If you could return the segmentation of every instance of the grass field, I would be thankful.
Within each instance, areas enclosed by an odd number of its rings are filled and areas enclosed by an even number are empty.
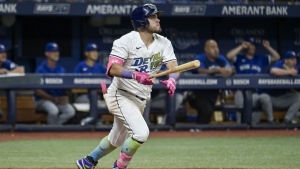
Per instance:
[[[289,137],[240,137],[218,138],[150,138],[138,151],[131,163],[129,168],[249,168],[300,169],[300,137],[291,136]],[[4,142],[0,142],[0,168],[76,168],[74,164],[78,158],[87,154],[100,142],[96,139],[66,139],[64,140],[24,140]],[[117,157],[120,149],[115,150],[115,151],[99,161],[98,168],[110,168]]]

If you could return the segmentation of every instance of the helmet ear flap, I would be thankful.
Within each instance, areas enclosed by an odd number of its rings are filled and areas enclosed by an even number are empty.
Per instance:
[[[149,24],[149,22],[147,18],[144,19],[146,20],[133,20],[131,21],[135,31],[136,30],[138,29],[136,28],[146,28]]]

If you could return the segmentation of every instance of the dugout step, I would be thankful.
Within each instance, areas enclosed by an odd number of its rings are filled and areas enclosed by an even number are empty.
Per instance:
[[[15,131],[26,132],[70,132],[75,131],[73,132],[84,131],[93,131],[94,127],[95,126],[89,125],[84,126],[78,125],[33,125],[21,124],[17,124],[15,127]]]
[[[12,126],[11,125],[1,124],[0,127],[0,132],[8,132],[12,130]]]
[[[235,130],[248,129],[249,126],[246,124],[176,124],[175,126],[175,130],[189,130],[193,129],[204,130]]]

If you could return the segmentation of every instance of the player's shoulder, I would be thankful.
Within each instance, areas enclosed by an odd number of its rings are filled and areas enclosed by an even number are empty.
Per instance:
[[[277,61],[276,61],[272,67],[273,68],[283,68],[284,60],[282,59]]]
[[[18,65],[12,61],[8,59],[6,59],[6,60],[3,64],[6,68],[11,70],[17,67]]]
[[[220,54],[218,55],[218,59],[223,60],[227,60],[227,59],[224,55]]]
[[[4,63],[7,64],[13,63],[11,60],[7,59],[6,59]]]
[[[153,35],[155,39],[162,43],[167,44],[172,42],[166,37],[156,33],[153,34]]]
[[[114,42],[122,42],[127,43],[127,42],[132,40],[135,39],[138,35],[139,37],[139,33],[135,31],[132,31],[128,33],[115,40]]]
[[[195,57],[195,59],[205,59],[206,57],[205,53],[199,53],[201,54],[197,54]]]

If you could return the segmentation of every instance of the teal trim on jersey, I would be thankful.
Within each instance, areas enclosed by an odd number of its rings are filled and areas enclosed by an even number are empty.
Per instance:
[[[110,144],[109,139],[108,141],[108,136],[105,137],[101,140],[99,145],[88,155],[91,156],[96,163],[99,159],[100,159],[106,155],[110,153],[117,148]]]

